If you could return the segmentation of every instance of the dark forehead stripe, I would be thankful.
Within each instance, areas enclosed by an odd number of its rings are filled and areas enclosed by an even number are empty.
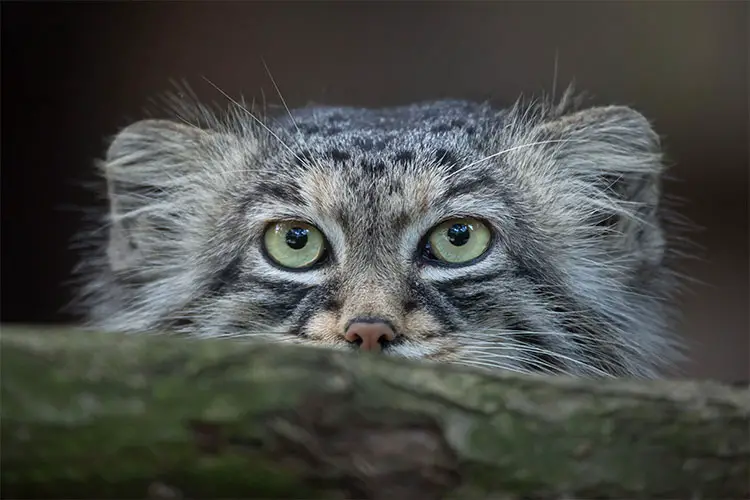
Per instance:
[[[401,192],[399,184],[392,181],[404,168],[413,167],[419,176],[419,169],[431,169],[437,165],[448,171],[453,171],[477,158],[475,139],[470,138],[470,132],[496,129],[497,113],[489,105],[460,101],[438,101],[399,107],[374,109],[343,107],[311,107],[292,110],[293,119],[284,113],[275,119],[276,132],[294,149],[294,154],[277,145],[279,154],[271,161],[273,168],[288,171],[287,179],[297,175],[289,169],[296,167],[304,171],[312,165],[317,169],[331,169],[331,174],[344,175],[343,181],[369,204],[377,203],[380,195],[393,196]],[[293,204],[302,203],[295,189],[271,181],[258,187],[259,194],[264,194],[283,202]],[[466,183],[466,179],[474,174],[468,171],[466,175],[457,175],[453,182],[463,182],[454,190],[456,194],[471,192],[480,186],[476,182]],[[362,186],[381,181],[387,183],[382,189],[362,191]],[[486,188],[490,184],[484,179]]]
[[[312,165],[314,161],[313,154],[310,150],[303,150],[295,153],[295,157],[294,160],[296,165],[304,169],[308,168]]]
[[[326,157],[336,162],[343,162],[348,160],[351,158],[351,154],[343,150],[336,148],[332,148],[325,153]]]
[[[436,161],[439,165],[456,165],[458,162],[455,152],[449,150],[444,148],[441,148],[435,151]]]
[[[497,196],[497,182],[493,176],[488,173],[481,173],[474,177],[460,178],[453,181],[441,198],[445,200],[455,197],[467,194],[476,194],[482,192],[489,193]]]
[[[250,192],[246,194],[243,201],[245,206],[252,205],[255,201],[264,200],[270,198],[292,205],[302,205],[304,201],[300,194],[300,189],[298,183],[285,179],[277,181],[268,180],[256,182]]]
[[[393,159],[396,163],[404,164],[414,159],[414,152],[409,150],[402,150],[395,155]]]

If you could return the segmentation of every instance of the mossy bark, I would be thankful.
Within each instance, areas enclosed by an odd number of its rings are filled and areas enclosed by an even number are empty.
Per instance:
[[[3,498],[417,498],[748,498],[750,494],[750,396],[747,390],[708,382],[595,380],[485,373],[454,366],[417,363],[373,355],[345,353],[312,348],[222,340],[202,340],[168,336],[100,334],[61,328],[4,327],[2,332],[1,489]]]

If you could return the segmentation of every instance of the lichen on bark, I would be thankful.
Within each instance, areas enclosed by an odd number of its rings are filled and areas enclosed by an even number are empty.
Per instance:
[[[750,397],[747,390],[710,382],[598,380],[491,373],[457,367],[305,347],[222,340],[191,339],[167,335],[124,335],[75,331],[71,328],[3,327],[2,335],[0,490],[4,498],[434,498],[747,498],[750,494]]]

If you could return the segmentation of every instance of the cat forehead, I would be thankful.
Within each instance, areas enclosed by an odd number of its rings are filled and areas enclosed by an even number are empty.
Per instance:
[[[499,121],[498,114],[487,106],[459,101],[451,101],[385,109],[324,108],[318,107],[292,111],[282,120],[275,120],[277,141],[271,141],[270,155],[258,157],[260,163],[251,182],[246,185],[245,207],[263,211],[262,207],[293,217],[306,217],[312,220],[334,220],[350,231],[368,231],[388,220],[401,227],[417,222],[433,223],[442,217],[464,214],[486,215],[503,205],[500,195],[507,191],[491,166],[492,162],[482,162],[491,146],[488,142]],[[258,217],[271,215],[255,211]]]
[[[475,212],[476,205],[497,199],[498,181],[491,172],[490,162],[480,161],[492,146],[488,142],[502,117],[487,105],[461,101],[441,101],[393,108],[371,109],[336,107],[312,107],[289,111],[273,121],[278,141],[270,141],[268,154],[259,158],[261,164],[254,170],[258,176],[250,184],[246,198],[253,206],[259,203],[320,211],[337,220],[378,220],[384,217],[403,220],[430,212]]]
[[[363,108],[332,106],[310,106],[293,110],[284,117],[287,125],[292,124],[292,118],[296,121],[325,128],[330,127],[342,127],[373,132],[402,132],[408,130],[427,130],[439,132],[454,121],[453,128],[462,126],[458,122],[473,124],[487,120],[495,113],[489,105],[466,101],[446,100],[411,104],[406,106],[375,108]]]
[[[366,153],[379,154],[410,152],[414,154],[434,150],[442,144],[444,149],[467,149],[489,128],[496,114],[488,105],[462,101],[438,101],[398,107],[371,109],[363,108],[314,106],[294,110],[276,119],[276,130],[282,135],[290,138],[290,147],[319,154],[341,151],[354,155]]]

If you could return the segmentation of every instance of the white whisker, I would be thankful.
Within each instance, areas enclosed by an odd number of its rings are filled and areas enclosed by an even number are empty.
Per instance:
[[[522,361],[527,354],[534,353],[548,356],[555,359],[567,362],[602,376],[607,376],[606,372],[593,366],[585,361],[573,358],[556,351],[530,346],[514,346],[519,351],[518,355],[502,355],[496,354],[489,349],[483,347],[476,350],[469,348],[463,351],[470,354],[478,354],[490,358],[497,356]],[[535,365],[545,365],[556,371],[560,371],[560,368],[550,364],[542,360],[533,357],[525,359]],[[508,351],[510,350],[507,345],[504,350]]]
[[[282,139],[261,120],[258,118],[244,106],[238,102],[214,83],[210,81],[207,77],[203,76],[203,79],[207,82],[219,92],[228,100],[250,116],[253,120],[261,126],[299,161],[303,161]]]
[[[474,345],[480,345],[489,349],[494,347],[503,348],[501,339],[508,338],[512,340],[514,336],[542,336],[558,338],[564,341],[568,339],[575,339],[592,340],[599,344],[626,348],[631,346],[627,343],[610,338],[606,338],[596,337],[564,331],[524,331],[507,330],[502,328],[494,329],[488,329],[484,328],[478,330],[474,333],[467,334],[460,336]],[[487,336],[491,335],[494,340],[489,340],[478,338]]]
[[[559,51],[557,48],[555,51],[554,67],[551,94],[551,102],[554,103],[556,92],[558,73]]]
[[[297,123],[294,118],[281,92],[279,87],[276,82],[266,62],[262,57],[262,62],[265,69],[285,109],[289,117],[296,129],[298,134],[301,136],[302,134]]]
[[[562,139],[558,140],[549,140],[526,143],[508,148],[489,155],[465,165],[445,177],[449,179],[457,175],[463,171],[476,165],[501,155],[514,151],[534,146],[557,143],[572,142],[570,139]],[[575,141],[579,143],[584,141]]]

